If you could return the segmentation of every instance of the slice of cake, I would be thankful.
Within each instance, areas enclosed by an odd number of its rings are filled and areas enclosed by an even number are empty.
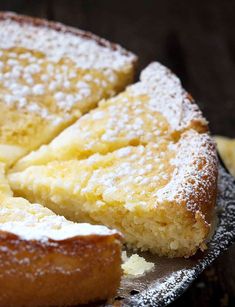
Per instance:
[[[1,169],[0,197],[0,306],[68,306],[87,303],[99,300],[105,300],[114,296],[119,285],[121,274],[121,237],[119,233],[110,230],[103,226],[93,226],[89,224],[78,224],[68,221],[64,217],[58,216],[48,209],[38,204],[30,204],[26,199],[10,196],[2,187],[7,185]]]
[[[61,131],[90,109],[95,107],[99,100],[113,95],[123,89],[132,79],[136,57],[123,49],[91,34],[55,23],[9,13],[0,13],[0,105],[1,109],[0,120],[0,161],[5,162],[8,166],[27,153],[43,144],[47,143]]]
[[[177,142],[162,138],[155,142],[150,142],[146,145],[129,146],[104,155],[97,154],[83,160],[54,161],[42,166],[32,166],[23,171],[9,175],[10,184],[17,195],[21,195],[33,201],[39,202],[56,212],[76,221],[88,221],[92,223],[98,223],[118,229],[125,235],[125,240],[130,246],[144,250],[149,250],[159,255],[176,256],[189,256],[195,253],[198,248],[204,249],[209,229],[216,197],[217,163],[216,153],[213,141],[207,134],[201,134],[194,130],[190,130],[183,133]]]
[[[188,129],[193,128],[199,132],[203,132],[207,130],[207,123],[198,107],[193,101],[189,94],[184,90],[178,78],[171,72],[167,68],[156,62],[149,65],[142,73],[140,78],[140,82],[130,86],[126,91],[113,98],[100,102],[99,107],[95,109],[81,118],[74,124],[65,130],[48,145],[42,146],[38,151],[32,152],[17,162],[14,170],[21,170],[31,165],[44,164],[54,160],[84,159],[93,154],[98,152],[104,154],[129,145],[145,145],[151,142],[157,142],[159,138],[164,138],[176,140],[182,132]]]

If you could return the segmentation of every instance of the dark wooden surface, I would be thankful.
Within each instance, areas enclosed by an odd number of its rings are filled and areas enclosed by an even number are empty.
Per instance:
[[[57,0],[53,1],[15,0],[0,0],[0,10],[12,10],[20,13],[47,18],[53,20],[60,21],[73,26],[88,30],[120,44],[139,55],[139,70],[154,60],[158,60],[172,69],[179,75],[184,85],[192,94],[200,105],[209,121],[212,133],[220,134],[235,137],[235,1],[227,0],[179,1],[171,0],[166,1],[148,0],[137,1],[99,0]],[[212,306],[235,306],[235,245],[227,251],[209,268],[199,278],[183,296],[171,305],[173,306],[196,306],[205,307]]]

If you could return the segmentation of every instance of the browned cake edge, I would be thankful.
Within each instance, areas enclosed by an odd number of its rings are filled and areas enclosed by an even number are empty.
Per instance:
[[[194,214],[198,214],[199,212],[204,216],[205,222],[210,223],[212,218],[214,208],[216,203],[217,191],[218,167],[218,160],[215,143],[210,134],[206,133],[202,134],[198,134],[195,138],[195,143],[198,142],[195,146],[196,156],[193,156],[193,146],[191,146],[191,150],[192,156],[190,164],[191,172],[186,170],[185,173],[185,177],[183,180],[182,185],[179,189],[178,193],[182,193],[182,202],[185,202],[188,210],[193,212]],[[193,142],[193,135],[190,131],[183,134],[182,138]],[[185,149],[185,157],[187,153],[186,150],[190,153],[190,149]],[[179,194],[176,193],[176,199],[180,198]],[[182,166],[184,162],[182,159]]]
[[[0,230],[0,306],[64,306],[82,304],[94,301],[105,300],[114,296],[120,283],[121,273],[121,238],[120,234],[79,236],[60,241],[50,240],[46,241],[30,240],[25,240],[16,235]]]
[[[48,21],[48,20],[24,15],[20,15],[13,12],[1,12],[0,10],[0,20],[12,20],[20,24],[28,24],[39,27],[44,27],[48,28],[64,33],[70,33],[76,36],[79,36],[86,39],[96,41],[99,45],[110,49],[114,51],[117,51],[126,56],[129,56],[133,58],[132,62],[135,66],[137,61],[137,56],[131,52],[130,52],[123,48],[119,45],[111,42],[92,33],[91,32],[78,29],[63,24],[58,22]]]
[[[178,167],[179,171],[184,168],[184,162],[189,167],[184,170],[184,175],[175,192],[171,192],[171,187],[168,189],[172,194],[168,203],[170,207],[168,208],[178,208],[179,211],[183,209],[181,216],[190,221],[190,224],[196,226],[195,231],[201,231],[202,240],[199,245],[192,246],[192,249],[185,254],[177,253],[172,256],[180,256],[189,257],[195,254],[198,248],[202,250],[208,248],[206,244],[213,230],[214,221],[216,213],[216,203],[218,188],[217,189],[218,171],[218,159],[215,144],[212,138],[208,133],[198,134],[198,145],[194,144],[198,147],[193,152],[193,148],[192,144],[188,150],[186,145],[185,147],[182,152],[184,157]],[[186,144],[190,139],[193,140],[193,135],[190,131],[183,134],[183,140],[186,140]],[[187,155],[189,156],[191,161],[187,163]]]

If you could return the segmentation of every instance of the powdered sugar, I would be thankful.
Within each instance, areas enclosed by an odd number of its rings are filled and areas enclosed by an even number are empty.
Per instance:
[[[214,194],[212,192],[216,186],[217,176],[217,157],[214,142],[208,134],[199,134],[192,130],[185,133],[178,143],[174,144],[170,144],[171,149],[175,149],[176,153],[176,157],[171,162],[175,168],[172,177],[168,184],[161,189],[157,191],[156,196],[159,201],[176,201],[181,203],[184,202],[189,210],[195,212],[200,209],[200,199],[208,202],[209,203],[213,203]]]
[[[197,105],[192,102],[192,99],[182,87],[180,80],[168,69],[159,63],[158,62],[154,62],[141,72],[140,82],[129,87],[132,94],[137,96],[142,95],[148,95],[150,99],[150,104],[152,109],[161,113],[165,116],[173,129],[180,130],[186,127],[194,121],[199,123],[202,125],[206,125],[207,123]]]
[[[106,226],[97,226],[85,223],[74,223],[65,219],[64,217],[55,215],[49,210],[44,208],[38,204],[30,204],[25,199],[9,197],[4,200],[1,200],[0,217],[1,221],[0,226],[0,230],[9,232],[18,235],[21,239],[28,240],[37,240],[44,241],[49,239],[58,240],[62,240],[78,236],[97,235],[109,235],[117,232],[113,230],[109,230]]]
[[[5,231],[16,234],[25,240],[35,240],[44,241],[49,239],[58,240],[62,240],[78,236],[99,235],[109,235],[117,232],[109,230],[104,226],[94,226],[90,224],[84,223],[80,223],[78,224],[70,222],[66,220],[62,217],[48,216],[39,221],[31,221],[27,216],[27,220],[23,222],[18,221],[2,223],[0,225],[0,230]]]
[[[126,53],[120,48],[116,48],[116,50],[103,46],[94,40],[67,32],[59,31],[54,30],[45,26],[35,26],[27,22],[21,24],[10,19],[0,20],[0,48],[6,49],[17,46],[40,51],[44,53],[50,61],[57,62],[62,58],[67,56],[73,60],[79,68],[110,68],[119,70],[119,69],[129,65],[136,58],[130,53]]]
[[[224,169],[220,168],[218,186],[220,192],[217,201],[217,209],[219,220],[215,233],[208,246],[208,250],[191,261],[190,259],[175,259],[173,260],[155,257],[155,260],[151,255],[150,259],[155,263],[155,272],[147,274],[143,279],[138,278],[129,280],[123,279],[122,288],[119,292],[120,296],[125,298],[122,302],[124,306],[136,306],[140,307],[149,306],[157,307],[161,306],[165,306],[169,304],[184,292],[191,283],[197,278],[200,273],[234,242],[235,238],[235,182],[233,178],[224,171]],[[130,296],[129,293],[134,288],[136,292],[140,291],[140,293],[134,296]],[[169,267],[171,268],[169,273]]]
[[[118,73],[131,74],[136,57],[118,46],[109,43],[93,35],[61,25],[40,20],[35,20],[9,13],[1,13],[0,18],[0,79],[1,83],[0,90],[0,100],[10,109],[16,109],[22,112],[35,113],[44,120],[48,121],[54,126],[61,124],[62,120],[68,121],[79,117],[82,113],[86,112],[105,96],[114,95],[116,83],[123,81],[116,78]],[[38,107],[34,108],[36,103]]]

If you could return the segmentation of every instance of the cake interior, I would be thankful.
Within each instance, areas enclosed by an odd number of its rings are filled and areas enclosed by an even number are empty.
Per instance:
[[[180,184],[191,184],[196,193],[198,189],[204,188],[206,194],[215,183],[216,177],[214,169],[215,165],[210,166],[210,158],[206,159],[211,153],[212,148],[207,146],[208,136],[191,130],[183,134],[181,139],[176,143],[162,138],[158,143],[151,143],[147,145],[129,146],[104,155],[96,154],[84,160],[53,161],[45,165],[27,167],[24,171],[8,175],[10,183],[16,194],[23,196],[31,201],[41,203],[55,212],[75,221],[102,224],[119,230],[124,234],[127,244],[132,247],[151,251],[160,255],[177,256],[192,255],[198,247],[203,248],[203,243],[209,231],[209,215],[205,216],[207,208],[206,203],[190,209],[187,206],[187,196],[184,200],[184,193],[182,189],[181,194],[174,196],[180,188]],[[208,164],[213,178],[210,184],[208,182],[200,187],[201,178],[208,175]],[[163,189],[170,189],[172,197],[166,195]],[[190,182],[193,171],[195,173],[194,182]],[[207,203],[213,203],[213,194]]]

